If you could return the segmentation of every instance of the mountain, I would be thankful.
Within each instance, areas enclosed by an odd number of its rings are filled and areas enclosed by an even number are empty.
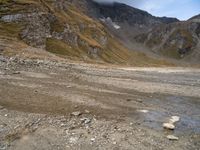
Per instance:
[[[150,48],[154,53],[157,53],[171,58],[180,59],[184,59],[191,55],[195,54],[194,55],[198,54],[199,46],[199,41],[200,33],[199,35],[200,24],[195,22],[191,22],[190,21],[186,22],[179,22],[166,25],[162,25],[158,27],[147,33],[140,35],[135,38],[137,41],[142,43],[146,46]],[[195,57],[191,58],[195,61],[199,60],[199,55],[195,60]]]
[[[198,15],[197,15],[189,19],[190,20],[196,20],[200,21],[200,14]]]
[[[145,11],[143,11],[139,9],[134,8],[125,4],[115,2],[113,3],[95,3],[96,17],[99,18],[107,24],[112,26],[111,22],[112,22],[120,29],[118,32],[120,37],[121,32],[120,34],[119,31],[120,31],[127,35],[131,36],[132,37],[138,34],[144,33],[151,30],[152,28],[161,24],[166,24],[179,21],[179,20],[175,18],[159,17],[152,16],[152,15]]]
[[[11,43],[16,50],[11,52],[15,54],[23,47],[32,47],[55,54],[57,56],[77,60],[112,63],[136,65],[154,65],[171,64],[163,60],[162,56],[166,56],[170,58],[178,58],[170,56],[167,51],[179,51],[181,48],[181,60],[183,56],[183,53],[189,55],[193,52],[195,53],[199,37],[199,27],[198,23],[193,21],[181,22],[177,18],[157,17],[153,16],[147,12],[119,3],[100,3],[90,0],[25,0],[0,0],[0,48],[5,54],[9,53],[5,49],[11,49]],[[171,45],[168,43],[175,43]],[[181,41],[183,44],[180,46]],[[32,51],[28,51],[30,54]]]
[[[114,2],[114,3],[107,4],[109,3],[96,3],[96,8],[99,13],[100,16],[105,18],[109,17],[115,22],[121,23],[125,23],[125,22],[131,25],[136,25],[136,24],[149,26],[154,25],[156,25],[162,23],[170,23],[179,21],[179,20],[175,18],[161,17],[157,17],[153,16],[147,12],[136,8],[134,8],[125,4]]]
[[[147,53],[150,55],[156,55],[161,57],[172,58],[175,60],[195,63],[199,63],[200,58],[199,53],[200,45],[199,40],[200,20],[199,15],[192,18],[187,21],[180,21],[175,18],[161,17],[157,17],[153,16],[147,12],[119,3],[114,3],[108,4],[104,3],[98,3],[97,5],[101,18],[104,18],[104,21],[109,28],[116,37],[130,49],[134,49],[142,51]],[[114,29],[117,24],[118,29]],[[111,25],[114,24],[115,26]]]
[[[153,52],[163,56],[165,56],[170,58],[174,58],[178,60],[181,60],[193,63],[199,63],[200,53],[199,55],[200,45],[200,21],[197,16],[190,19],[187,21],[178,22],[162,25],[160,25],[155,28],[154,28],[149,32],[136,36],[135,38],[137,42],[141,43],[147,47]]]

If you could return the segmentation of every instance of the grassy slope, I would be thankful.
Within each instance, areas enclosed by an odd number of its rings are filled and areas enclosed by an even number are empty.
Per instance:
[[[74,29],[79,38],[87,43],[88,46],[84,46],[72,46],[60,40],[48,38],[46,43],[47,45],[47,50],[60,56],[67,57],[73,59],[84,59],[87,55],[88,47],[96,47],[102,50],[99,55],[99,59],[105,62],[112,63],[116,63],[133,65],[138,66],[153,66],[168,65],[172,65],[162,60],[157,60],[149,57],[142,53],[130,51],[123,47],[121,43],[120,43],[114,38],[109,35],[103,25],[97,21],[90,18],[78,10],[72,5],[68,5],[68,10],[66,11],[56,9],[53,4],[51,0],[46,1],[36,0],[14,0],[16,1],[8,0],[0,0],[0,4],[10,6],[5,9],[0,9],[0,16],[7,14],[12,14],[24,12],[29,12],[31,7],[37,7],[44,11],[50,10],[56,17],[58,19],[53,23],[51,25],[52,31],[61,32],[64,30],[64,24],[67,23],[72,27],[76,28],[81,24],[83,24],[87,27],[82,31]],[[21,42],[19,34],[24,27],[24,24],[14,23],[6,23],[0,22],[0,38],[14,38]],[[102,46],[98,40],[102,36],[106,36],[108,40],[108,44],[106,46]],[[94,59],[89,56],[88,60]],[[96,39],[92,36],[96,35]]]

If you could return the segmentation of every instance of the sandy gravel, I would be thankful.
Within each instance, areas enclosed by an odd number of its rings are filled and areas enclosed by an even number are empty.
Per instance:
[[[188,68],[135,68],[91,65],[76,63],[60,63],[40,61],[24,60],[8,60],[0,61],[0,149],[67,149],[86,149],[90,150],[97,149],[129,150],[136,149],[154,149],[183,150],[194,149],[198,150],[200,146],[200,79],[200,70]],[[163,129],[162,124],[175,115],[181,118],[174,131],[170,131]],[[179,141],[171,141],[165,137],[172,134],[178,137]],[[77,111],[81,113],[77,116],[69,115]]]

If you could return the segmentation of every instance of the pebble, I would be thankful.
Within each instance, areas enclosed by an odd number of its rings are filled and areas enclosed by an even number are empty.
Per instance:
[[[69,139],[69,143],[73,144],[77,143],[77,142],[79,138],[77,137],[72,137]]]
[[[81,120],[80,118],[81,122],[85,123],[83,124],[87,124],[91,123],[91,119],[87,118],[81,118]]]
[[[66,127],[68,125],[64,123],[63,124],[62,122],[60,126],[62,127]]]
[[[163,123],[163,127],[170,130],[174,130],[175,129],[175,125],[174,125],[171,123]]]
[[[90,140],[91,142],[95,142],[95,138],[91,138]]]
[[[148,110],[138,110],[138,112],[147,113],[150,111]]]
[[[113,144],[116,145],[117,143],[118,142],[114,141]]]
[[[169,135],[166,137],[170,140],[179,140],[179,138],[173,135]]]
[[[85,110],[85,113],[88,114],[91,112],[89,110]]]
[[[179,121],[180,119],[180,117],[178,116],[172,116],[169,121],[171,123],[175,123]]]
[[[75,112],[72,112],[71,115],[74,116],[80,116],[82,113],[79,111]]]
[[[143,103],[142,99],[137,99],[138,104],[139,103]]]

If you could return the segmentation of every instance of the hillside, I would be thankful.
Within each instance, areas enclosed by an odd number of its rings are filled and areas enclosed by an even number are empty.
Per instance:
[[[198,53],[199,49],[199,39],[200,35],[199,33],[200,25],[198,22],[188,21],[186,22],[182,22],[165,25],[160,26],[147,33],[137,36],[136,39],[139,42],[141,42],[152,50],[152,51],[161,55],[180,60],[185,60],[192,56],[196,55],[196,57],[190,58],[190,62],[195,62],[196,60],[198,64],[199,57]]]
[[[200,14],[198,15],[197,15],[189,19],[189,20],[193,20],[194,22],[194,20],[198,21],[200,20]],[[198,19],[199,20],[197,20],[197,19]]]
[[[133,49],[147,53],[150,56],[164,57],[168,59],[175,60],[183,63],[184,62],[199,64],[200,57],[199,52],[200,39],[199,38],[199,32],[200,26],[199,15],[192,18],[187,21],[180,21],[175,18],[161,17],[157,17],[153,16],[147,12],[119,3],[113,3],[107,4],[97,3],[99,15],[112,33],[125,45],[130,49]]]
[[[55,54],[58,56],[75,60],[102,62],[111,63],[141,65],[141,66],[150,64],[154,65],[167,64],[167,63],[146,56],[145,54],[134,51],[130,51],[121,44],[113,35],[108,32],[106,27],[97,19],[92,18],[88,14],[88,8],[95,13],[97,9],[92,1],[64,0],[60,1],[48,0],[49,1],[41,0],[0,0],[1,7],[0,12],[0,23],[1,43],[4,43],[5,39],[12,41],[18,41],[14,43],[23,45],[25,44],[33,47],[42,49]]]

